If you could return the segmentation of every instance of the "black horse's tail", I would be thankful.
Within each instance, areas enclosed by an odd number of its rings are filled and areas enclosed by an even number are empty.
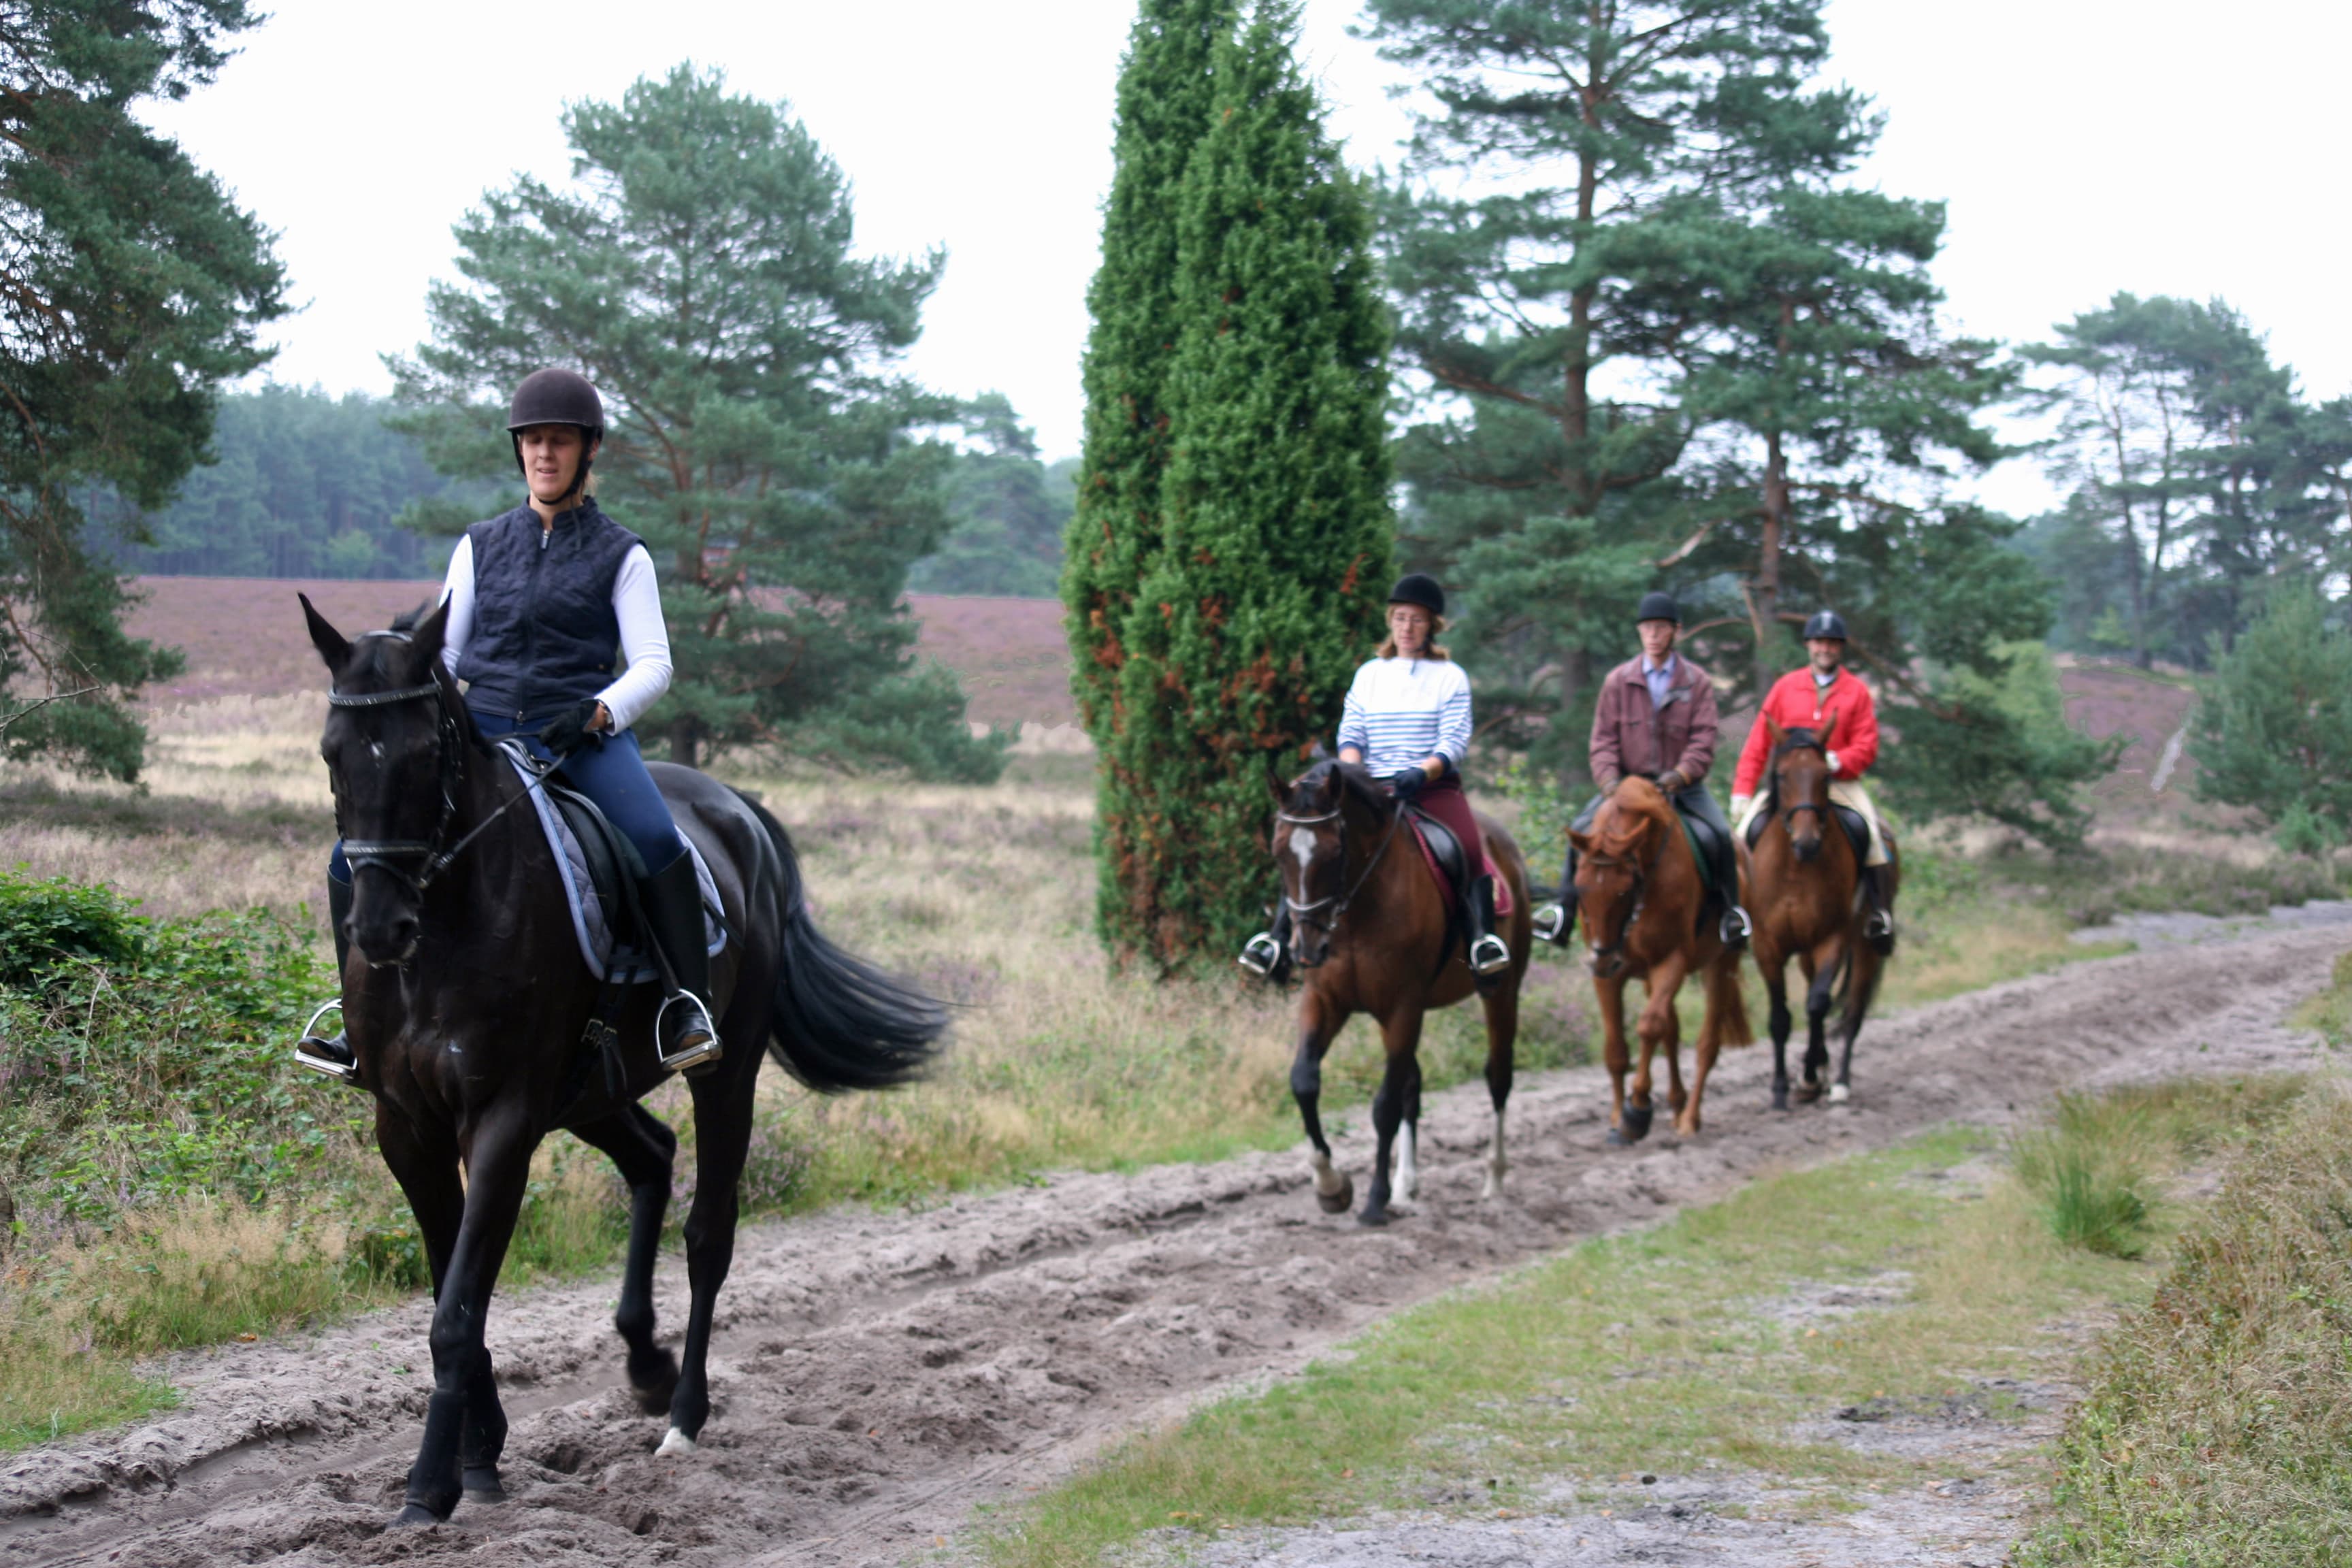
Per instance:
[[[776,1060],[798,1081],[821,1093],[902,1086],[921,1077],[937,1054],[948,1023],[947,1007],[836,946],[818,930],[808,911],[798,859],[782,825],[765,807],[745,795],[744,802],[765,827],[778,854],[782,885],[777,897],[784,912],[771,1047]]]

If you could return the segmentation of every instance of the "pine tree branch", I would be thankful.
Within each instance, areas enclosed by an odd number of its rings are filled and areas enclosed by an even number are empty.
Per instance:
[[[11,713],[0,717],[0,731],[4,731],[12,725],[51,703],[71,700],[95,693],[101,689],[94,685],[71,691],[54,693],[33,700]]]

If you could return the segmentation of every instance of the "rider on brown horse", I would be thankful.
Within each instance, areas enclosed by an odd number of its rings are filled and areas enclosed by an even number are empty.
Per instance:
[[[1360,764],[1396,794],[1451,830],[1470,864],[1465,914],[1470,967],[1483,983],[1501,974],[1511,963],[1507,946],[1495,932],[1495,890],[1479,828],[1462,787],[1459,771],[1472,735],[1471,688],[1467,676],[1433,639],[1444,629],[1443,588],[1433,577],[1416,572],[1398,580],[1389,598],[1390,637],[1357,672],[1347,697],[1338,738],[1340,761]],[[1254,973],[1279,981],[1286,971],[1291,923],[1288,908],[1280,910],[1271,930],[1248,939],[1238,962]]]
[[[1590,772],[1599,792],[1574,820],[1573,831],[1589,831],[1600,808],[1624,776],[1652,780],[1683,816],[1698,824],[1712,870],[1722,942],[1735,950],[1747,942],[1751,923],[1739,903],[1736,850],[1730,825],[1704,783],[1713,760],[1720,723],[1713,684],[1708,674],[1675,648],[1682,620],[1675,600],[1664,592],[1645,595],[1637,609],[1637,628],[1644,652],[1613,669],[1601,688],[1590,743]],[[1561,900],[1536,911],[1535,935],[1563,948],[1569,944],[1575,918],[1576,849],[1570,845],[1563,872]]]
[[[1892,953],[1895,934],[1887,875],[1891,861],[1879,816],[1861,780],[1875,760],[1880,737],[1870,689],[1843,666],[1848,633],[1841,616],[1822,609],[1804,626],[1810,668],[1788,672],[1771,689],[1743,748],[1733,783],[1732,812],[1742,834],[1746,833],[1771,752],[1767,719],[1785,730],[1802,729],[1830,735],[1835,748],[1826,753],[1831,769],[1831,803],[1859,814],[1868,827],[1868,847],[1861,874],[1868,909],[1863,936],[1882,955]]]

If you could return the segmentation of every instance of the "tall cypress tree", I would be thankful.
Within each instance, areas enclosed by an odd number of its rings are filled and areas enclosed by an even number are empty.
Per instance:
[[[1063,586],[1074,665],[1073,685],[1084,724],[1103,750],[1118,727],[1118,685],[1125,653],[1120,638],[1141,570],[1160,542],[1160,491],[1169,445],[1163,395],[1177,337],[1178,201],[1188,163],[1208,130],[1212,110],[1211,74],[1216,46],[1235,26],[1235,0],[1142,0],[1118,89],[1114,179],[1106,206],[1101,263],[1088,291],[1093,323],[1084,363],[1087,414],[1076,505],[1067,536]]]
[[[1136,515],[1137,533],[1101,551],[1128,564],[1129,598],[1102,623],[1116,654],[1094,731],[1102,754],[1100,921],[1108,942],[1165,967],[1236,941],[1249,928],[1265,879],[1264,793],[1267,772],[1296,765],[1335,721],[1348,681],[1376,635],[1392,549],[1383,443],[1385,323],[1370,251],[1370,212],[1321,126],[1318,103],[1292,58],[1297,10],[1288,0],[1266,0],[1244,28],[1219,36],[1210,57],[1211,111],[1185,163],[1176,216],[1172,354],[1158,388],[1159,504]]]

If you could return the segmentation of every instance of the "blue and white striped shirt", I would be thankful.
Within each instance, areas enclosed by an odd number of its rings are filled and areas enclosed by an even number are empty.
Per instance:
[[[1338,737],[1339,748],[1355,747],[1363,752],[1365,767],[1378,775],[1417,766],[1432,755],[1444,753],[1458,770],[1466,755],[1473,727],[1470,682],[1460,666],[1449,660],[1391,658],[1369,660],[1358,669],[1347,697]]]

